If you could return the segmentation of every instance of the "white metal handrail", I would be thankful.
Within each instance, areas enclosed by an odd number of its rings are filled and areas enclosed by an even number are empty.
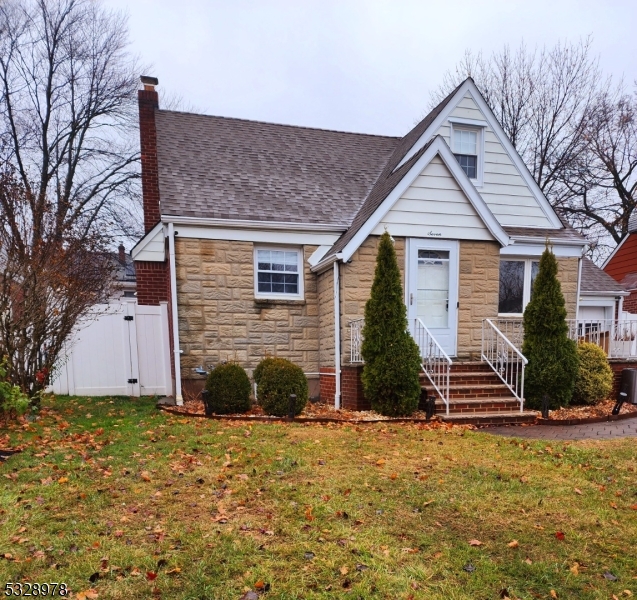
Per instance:
[[[364,324],[364,319],[362,318],[349,321],[350,335],[350,363],[362,363],[364,362],[362,357],[361,350],[363,338],[362,335],[362,331]]]
[[[528,361],[520,351],[502,332],[490,319],[484,319],[482,326],[482,359],[488,363],[493,370],[510,390],[520,403],[520,411],[523,411],[524,397],[524,371]]]
[[[447,416],[449,413],[449,393],[450,373],[452,361],[429,330],[419,318],[415,318],[414,323],[414,338],[419,348],[420,352],[422,369],[441,398],[445,405]]]

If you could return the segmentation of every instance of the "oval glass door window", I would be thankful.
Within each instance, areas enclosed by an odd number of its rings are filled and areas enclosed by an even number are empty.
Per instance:
[[[449,324],[449,251],[435,251],[418,249],[417,299],[417,315],[428,328],[447,328]]]

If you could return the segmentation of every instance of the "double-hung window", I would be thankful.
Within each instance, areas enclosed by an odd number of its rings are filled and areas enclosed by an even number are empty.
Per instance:
[[[302,253],[300,249],[290,248],[255,248],[255,297],[260,298],[303,299],[303,282]]]
[[[499,287],[499,305],[498,312],[501,314],[522,314],[526,306],[531,299],[532,287],[539,270],[539,261],[530,259],[523,259],[509,258],[500,260]]]
[[[460,165],[470,179],[475,180],[479,179],[479,140],[480,132],[475,129],[467,129],[454,126],[453,131],[453,152]]]

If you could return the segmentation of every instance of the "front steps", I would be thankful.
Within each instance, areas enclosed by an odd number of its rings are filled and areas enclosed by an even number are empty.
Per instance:
[[[532,410],[521,412],[519,402],[486,362],[473,361],[453,362],[450,374],[449,394],[450,398],[449,415],[446,414],[446,407],[424,373],[421,373],[421,408],[425,408],[426,397],[431,395],[436,396],[436,413],[443,421],[461,424],[486,425],[519,424],[534,422],[537,416]]]

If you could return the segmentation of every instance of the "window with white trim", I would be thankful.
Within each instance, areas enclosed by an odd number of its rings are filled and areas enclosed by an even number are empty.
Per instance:
[[[482,179],[482,129],[452,123],[452,150],[461,167],[470,179],[479,186]]]
[[[300,249],[290,248],[255,248],[255,297],[261,298],[303,299],[303,282],[302,253]]]
[[[499,314],[517,315],[522,314],[531,297],[533,284],[539,270],[539,260],[515,258],[500,259],[499,288],[499,305],[498,310]]]

